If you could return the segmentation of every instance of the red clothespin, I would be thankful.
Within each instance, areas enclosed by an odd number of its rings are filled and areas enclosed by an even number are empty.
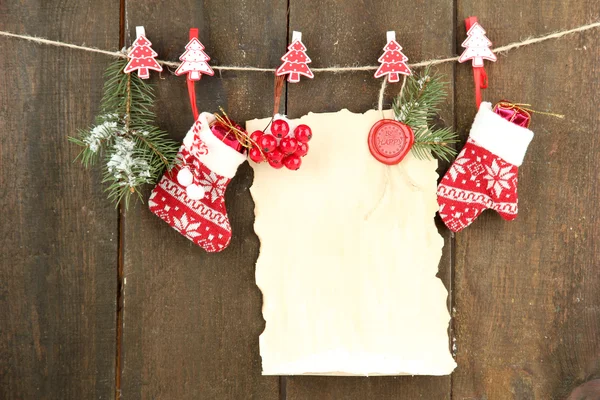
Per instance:
[[[467,38],[461,45],[466,49],[459,58],[459,62],[464,62],[468,60],[472,60],[475,88],[475,94],[477,107],[478,109],[482,101],[481,90],[488,88],[488,80],[483,61],[485,59],[495,62],[497,58],[490,48],[492,43],[485,35],[485,31],[477,21],[477,17],[472,16],[465,19],[465,23],[467,31]]]
[[[149,70],[162,71],[163,69],[155,59],[158,55],[151,47],[152,43],[145,37],[145,30],[143,26],[136,26],[136,39],[132,45],[128,53],[129,61],[124,69],[124,73],[130,73],[137,70],[138,76],[142,79],[149,79]]]
[[[187,85],[190,102],[192,110],[194,116],[194,120],[197,120],[199,114],[196,103],[195,86],[195,82],[201,79],[202,74],[213,76],[214,72],[208,63],[210,57],[203,51],[205,48],[198,38],[199,32],[198,28],[190,28],[189,35],[189,42],[185,47],[185,51],[179,58],[182,62],[174,73],[179,76],[187,73]]]
[[[395,31],[388,31],[386,35],[387,43],[383,49],[384,53],[380,56],[378,60],[381,64],[373,76],[377,78],[386,75],[389,83],[399,82],[400,78],[399,75],[411,75],[411,71],[407,65],[408,58],[402,52],[402,48],[396,40]]]
[[[283,62],[281,66],[276,70],[276,76],[281,76],[288,75],[288,82],[295,83],[300,82],[300,74],[311,79],[315,76],[308,66],[311,60],[306,53],[307,49],[305,45],[302,42],[302,33],[297,31],[293,31],[291,44],[288,47],[288,51],[281,59]]]

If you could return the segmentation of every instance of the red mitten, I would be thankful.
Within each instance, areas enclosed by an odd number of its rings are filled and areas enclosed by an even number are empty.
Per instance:
[[[483,101],[474,120],[467,143],[440,183],[437,191],[440,216],[450,230],[457,232],[469,225],[487,208],[496,210],[504,219],[509,220],[516,218],[518,209],[517,184],[518,167],[521,165],[528,146],[533,137],[532,131],[508,121],[492,111],[491,104]]]
[[[217,252],[226,248],[230,241],[232,233],[226,210],[224,196],[227,185],[236,173],[238,166],[246,160],[246,156],[235,150],[213,135],[208,124],[215,118],[211,113],[202,113],[187,134],[178,154],[178,164],[170,171],[166,172],[152,192],[149,202],[150,210],[187,238],[209,252]]]

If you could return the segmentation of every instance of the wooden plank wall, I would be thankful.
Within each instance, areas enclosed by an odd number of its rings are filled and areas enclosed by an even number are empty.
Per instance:
[[[432,14],[423,12],[425,5],[407,7],[405,1],[368,2],[356,2],[351,7],[341,7],[338,0],[305,0],[290,2],[290,29],[302,31],[305,44],[314,66],[347,65],[373,65],[381,54],[386,43],[386,30],[396,29],[396,36],[410,60],[444,57],[453,53],[453,36],[448,34],[453,28],[453,6],[451,2],[440,0],[429,1],[427,6],[437,10]],[[399,398],[450,399],[450,377],[372,377],[368,378],[326,377],[287,377],[287,398],[291,400],[318,399],[394,399]],[[347,108],[354,113],[377,107],[381,80],[374,80],[372,72],[347,74],[317,74],[314,80],[302,81],[302,85],[291,85],[287,102],[290,117],[299,117],[311,111],[334,111]],[[440,265],[440,277],[449,288],[451,276],[449,250],[450,240],[446,240],[445,256]],[[453,122],[453,98],[450,94],[443,115],[449,123]],[[399,93],[400,85],[392,85],[387,88],[386,105],[390,105],[391,98]],[[453,64],[441,67],[440,71],[448,76],[452,76]],[[308,13],[304,10],[317,10],[319,13]],[[389,12],[395,9],[404,11],[400,13]]]
[[[532,127],[536,134],[520,172],[520,216],[509,224],[492,212],[485,212],[473,226],[455,236],[440,228],[447,239],[439,275],[449,289],[458,368],[451,377],[392,377],[354,378],[261,376],[258,337],[264,327],[261,295],[254,283],[254,265],[260,246],[252,228],[251,169],[244,164],[227,191],[226,200],[235,236],[224,253],[209,255],[183,238],[139,204],[121,217],[105,198],[99,169],[87,171],[71,161],[78,151],[65,138],[93,121],[102,91],[102,71],[110,61],[103,56],[0,38],[0,70],[5,78],[0,85],[0,185],[6,210],[1,218],[0,289],[0,398],[5,399],[349,399],[565,399],[575,386],[600,376],[600,307],[598,190],[600,78],[598,30],[514,51],[488,67],[490,87],[483,95],[490,101],[506,99],[532,103],[535,108],[567,114],[564,120],[535,115]],[[0,3],[0,29],[116,50],[120,39],[131,45],[137,25],[143,25],[161,59],[176,60],[186,43],[189,27],[197,26],[213,65],[277,66],[292,30],[301,30],[314,66],[374,64],[384,44],[386,30],[393,28],[411,61],[456,55],[465,36],[463,17],[478,15],[495,44],[500,45],[597,20],[600,0],[558,2],[449,0],[373,2],[322,0],[191,1],[125,0],[119,1],[8,1]],[[291,117],[346,108],[357,113],[376,106],[380,82],[369,73],[317,74],[314,80],[290,86],[282,106]],[[268,115],[272,109],[273,75],[250,72],[224,72],[197,84],[199,110],[215,111],[222,105],[238,121]],[[158,124],[179,141],[193,122],[184,81],[166,72],[151,78],[156,86]],[[450,96],[442,111],[443,123],[456,126],[465,141],[475,112],[470,66],[447,64],[438,69],[450,80]],[[385,96],[387,104],[400,88],[390,85]],[[119,32],[119,16],[124,17],[124,30]]]
[[[124,398],[219,399],[278,399],[279,378],[261,376],[258,337],[264,328],[261,312],[262,299],[254,280],[254,263],[258,255],[259,242],[253,231],[253,204],[248,189],[252,181],[251,168],[245,163],[231,183],[226,195],[229,216],[234,234],[229,247],[220,254],[208,254],[175,232],[142,205],[127,215],[125,224],[124,319],[122,392]],[[180,1],[172,2],[127,0],[128,44],[134,39],[134,26],[143,24],[157,52],[167,59],[177,59],[187,42],[189,28],[193,26],[200,28],[200,38],[215,65],[275,65],[286,46],[286,2],[269,1],[223,5],[221,1]],[[205,78],[197,86],[198,110],[218,111],[219,105],[229,111],[231,118],[241,121],[272,112],[273,76],[268,74],[224,72],[218,79]],[[165,72],[159,83],[158,123],[181,140],[193,122],[185,81]],[[270,46],[278,51],[263,51]]]
[[[575,385],[588,379],[600,377],[600,246],[600,225],[598,208],[589,204],[600,198],[598,163],[600,159],[600,115],[597,109],[600,99],[600,61],[599,31],[593,31],[512,52],[487,69],[491,86],[485,93],[486,98],[495,101],[503,99],[534,104],[536,109],[558,112],[567,115],[564,120],[534,114],[532,128],[536,133],[519,174],[519,217],[507,224],[496,214],[487,212],[477,222],[456,237],[454,298],[458,369],[453,377],[453,396],[459,399],[504,399],[565,399]],[[542,33],[567,29],[599,17],[600,1],[549,1],[541,3],[536,1],[483,2],[459,0],[457,16],[502,14],[502,18],[485,18],[485,27],[494,43],[505,44]],[[467,68],[456,68],[456,112],[458,129],[465,134],[475,113],[471,76]],[[459,30],[458,41],[465,39],[464,30]]]
[[[74,399],[110,398],[114,396],[115,372],[116,311],[118,215],[113,205],[105,201],[100,170],[87,171],[72,162],[79,150],[67,142],[67,137],[92,122],[102,94],[103,73],[108,61],[104,56],[1,38],[0,44],[0,200],[3,205],[0,220],[0,399],[34,399],[51,398]],[[29,34],[72,43],[84,43],[101,48],[117,48],[119,40],[119,9],[108,2],[81,1],[71,2],[3,1],[0,5],[0,30]]]

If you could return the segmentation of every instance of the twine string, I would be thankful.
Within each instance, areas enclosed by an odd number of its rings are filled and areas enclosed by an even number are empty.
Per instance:
[[[34,43],[67,48],[106,55],[117,58],[127,58],[126,54],[120,51],[110,51],[92,47],[51,40],[34,36],[18,34],[5,31],[0,31],[0,36],[9,37],[29,41]],[[592,23],[538,37],[525,39],[525,40],[498,47],[491,49],[496,53],[505,53],[511,50],[543,42],[549,40],[561,38],[568,35],[593,29],[600,27],[600,21]],[[327,72],[338,73],[347,72],[370,71],[375,70],[380,66],[351,66],[341,67],[334,66],[330,67],[320,67],[310,68],[314,72]],[[214,70],[221,71],[239,71],[262,72],[275,72],[276,68],[264,68],[249,66],[211,66]],[[458,56],[427,60],[409,64],[408,67],[415,68],[426,66],[431,66],[458,61]],[[181,63],[173,61],[156,60],[159,64],[170,67],[178,67]],[[385,91],[385,83],[383,83],[381,92]]]
[[[378,109],[381,113],[383,119],[383,103],[385,91],[387,83],[387,77],[384,77],[383,81],[382,79],[382,84],[379,92],[378,105]]]
[[[499,105],[504,107],[513,109],[516,108],[532,113],[550,116],[562,119],[566,117],[561,114],[554,113],[542,111],[538,111],[530,108],[533,105],[526,103],[513,103],[506,101],[500,101]]]
[[[383,104],[385,91],[387,83],[387,78],[384,78],[382,82],[381,88],[379,94],[378,105],[378,109],[381,113],[382,114],[382,118],[384,117],[383,110]],[[403,79],[401,88],[399,93],[399,97],[402,98],[402,96],[406,83],[407,79],[407,75],[403,75]]]

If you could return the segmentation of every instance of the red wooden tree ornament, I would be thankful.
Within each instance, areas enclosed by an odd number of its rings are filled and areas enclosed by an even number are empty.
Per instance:
[[[384,48],[384,53],[378,60],[381,64],[374,76],[376,78],[387,75],[388,82],[392,83],[400,80],[399,75],[411,75],[411,71],[405,62],[409,59],[401,52],[402,48],[395,40],[395,31],[387,31],[387,44]]]
[[[137,37],[128,53],[130,60],[124,69],[124,73],[130,73],[137,70],[138,75],[141,79],[145,79],[149,78],[149,70],[162,71],[163,69],[155,59],[158,55],[151,47],[151,43],[145,36],[145,31],[143,26],[139,26],[135,28]]]
[[[300,81],[300,75],[303,75],[309,78],[314,78],[314,74],[310,69],[307,64],[311,62],[311,59],[307,56],[306,51],[307,49],[301,40],[301,32],[294,31],[292,37],[292,42],[288,47],[288,51],[281,59],[283,63],[276,71],[276,76],[288,75],[288,82],[296,83]]]
[[[203,51],[205,48],[198,38],[198,29],[193,27],[190,31],[190,40],[186,46],[185,45],[186,50],[179,58],[182,62],[175,72],[175,75],[179,76],[187,73],[187,79],[193,81],[200,81],[202,74],[213,76],[214,72],[208,63],[210,57]]]

